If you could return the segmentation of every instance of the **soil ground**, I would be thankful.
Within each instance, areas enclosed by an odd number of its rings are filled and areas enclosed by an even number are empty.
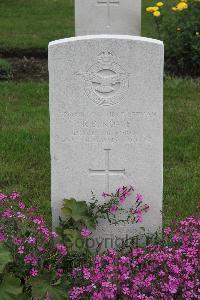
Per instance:
[[[35,57],[27,57],[25,56],[21,58],[19,57],[7,57],[6,60],[11,64],[12,68],[12,80],[16,81],[27,80],[48,80],[48,63],[47,58]]]

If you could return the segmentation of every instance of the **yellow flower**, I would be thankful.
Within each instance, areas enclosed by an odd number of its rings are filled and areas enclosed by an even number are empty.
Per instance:
[[[155,4],[159,7],[161,7],[165,4],[162,2],[157,2],[157,4]]]
[[[177,11],[177,7],[172,7],[173,12],[174,11]]]
[[[196,32],[196,36],[199,36],[200,34],[199,32]]]
[[[154,13],[156,11],[160,9],[156,6],[153,7],[147,7],[146,10],[148,12]]]
[[[159,17],[161,15],[160,11],[156,11],[152,14],[156,17]]]
[[[179,2],[176,7],[177,7],[177,10],[181,11],[188,8],[188,4],[184,2]]]

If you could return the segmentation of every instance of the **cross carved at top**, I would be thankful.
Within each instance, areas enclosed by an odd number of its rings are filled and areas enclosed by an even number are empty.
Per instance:
[[[120,1],[118,0],[97,0],[97,4],[102,5],[107,5],[107,27],[110,27],[111,26],[111,22],[110,18],[111,14],[110,9],[111,11],[111,5],[119,5],[120,3]]]

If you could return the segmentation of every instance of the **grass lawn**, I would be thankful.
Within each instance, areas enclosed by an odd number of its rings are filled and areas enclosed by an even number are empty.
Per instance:
[[[12,190],[17,190],[23,193],[24,198],[32,205],[40,206],[47,217],[51,216],[50,209],[50,165],[49,142],[49,127],[48,104],[48,84],[45,82],[40,83],[26,82],[18,84],[10,82],[11,83],[0,83],[0,108],[1,113],[0,126],[1,129],[0,134],[1,138],[0,149],[0,162],[1,167],[0,178],[0,190],[6,193]]]
[[[18,1],[10,0],[0,0],[0,50],[16,49],[25,49],[29,48],[36,49],[46,49],[49,41],[66,37],[73,36],[74,32],[73,1],[71,0],[16,0]]]
[[[33,49],[39,51],[46,51],[49,41],[66,37],[73,36],[74,34],[74,0],[16,0],[18,1],[10,0],[0,0],[0,51],[12,50],[17,51],[24,49]],[[152,17],[144,12],[142,23],[142,31],[143,35],[151,37],[155,35],[152,24]],[[147,0],[143,0],[143,6],[150,2]]]
[[[33,205],[40,206],[42,211],[50,221],[50,167],[49,144],[48,88],[47,82],[25,82],[17,83],[11,82],[0,83],[0,105],[2,114],[1,119],[1,128],[0,159],[1,163],[0,182],[0,190],[7,192],[14,190],[21,191],[26,199]],[[165,225],[174,217],[176,217],[176,212],[180,212],[181,216],[186,216],[193,212],[198,200],[200,180],[199,174],[200,168],[200,156],[199,114],[200,108],[199,98],[200,90],[200,82],[195,82],[191,80],[175,79],[168,79],[165,81],[164,142],[164,152],[165,156],[164,171],[164,191]]]

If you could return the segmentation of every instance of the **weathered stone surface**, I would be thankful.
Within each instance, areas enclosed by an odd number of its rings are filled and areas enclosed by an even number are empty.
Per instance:
[[[163,162],[163,45],[160,41],[139,37],[106,35],[104,36],[91,36],[67,39],[51,42],[49,46],[50,105],[51,149],[51,183],[53,223],[57,224],[63,199],[71,197],[81,200],[90,200],[92,190],[102,201],[106,201],[101,197],[102,192],[113,192],[119,186],[131,184],[144,195],[145,203],[150,204],[150,210],[145,216],[143,226],[150,232],[156,231],[161,224]],[[110,237],[111,236],[123,237],[132,235],[135,226],[108,226],[103,222],[98,230],[97,235]]]
[[[140,35],[141,31],[141,0],[75,0],[75,24],[76,36],[83,35],[106,34],[121,34]]]

